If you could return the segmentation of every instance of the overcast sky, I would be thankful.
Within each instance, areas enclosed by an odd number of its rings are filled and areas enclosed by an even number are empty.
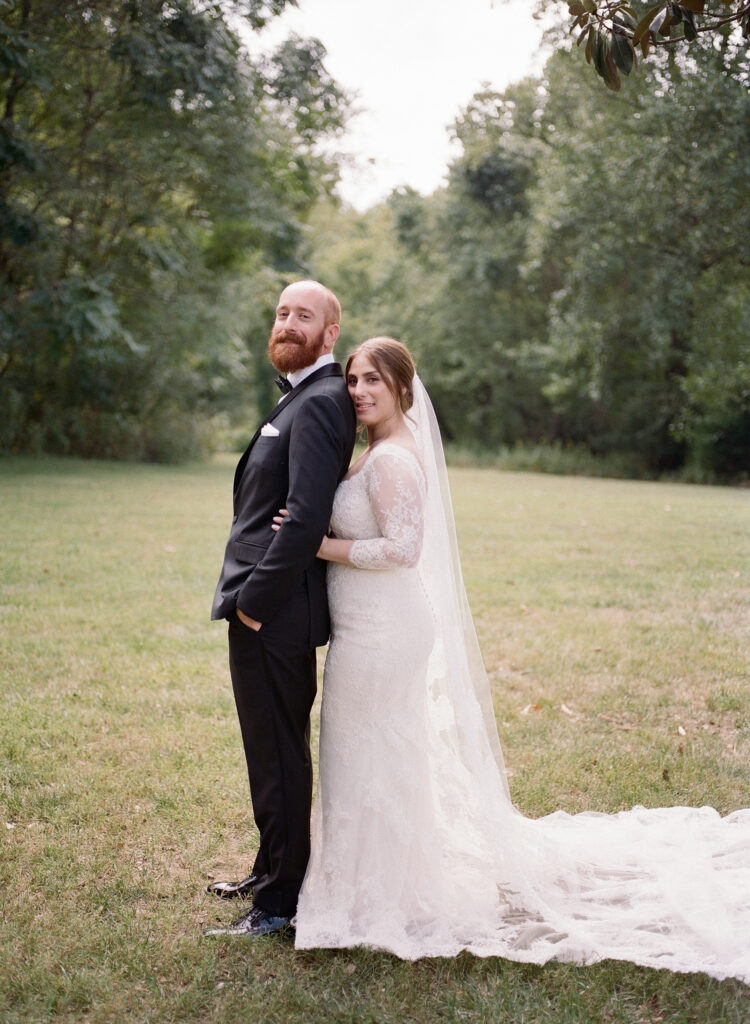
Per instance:
[[[352,118],[347,135],[339,147],[356,157],[358,167],[346,170],[339,190],[345,200],[361,210],[384,198],[396,186],[407,184],[427,195],[441,184],[452,150],[447,129],[459,111],[485,82],[498,90],[541,68],[539,48],[541,25],[530,16],[531,0],[459,0],[315,0],[299,0],[300,9],[288,11],[260,38],[264,49],[273,45],[291,31],[320,39],[328,51],[326,67],[339,84],[355,95],[355,104],[362,112]]]

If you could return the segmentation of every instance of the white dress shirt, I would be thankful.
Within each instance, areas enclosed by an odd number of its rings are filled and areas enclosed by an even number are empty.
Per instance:
[[[322,355],[311,365],[300,370],[291,372],[286,376],[289,382],[294,388],[310,375],[323,366],[333,363],[335,361],[332,353],[327,353]]]

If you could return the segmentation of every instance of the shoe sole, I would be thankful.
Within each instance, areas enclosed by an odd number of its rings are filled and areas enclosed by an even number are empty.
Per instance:
[[[259,938],[267,935],[280,934],[293,930],[291,924],[288,922],[277,927],[272,927],[261,929],[246,930],[242,929],[235,929],[231,927],[212,929],[203,932],[203,937],[209,937],[221,935],[229,935],[244,938]]]

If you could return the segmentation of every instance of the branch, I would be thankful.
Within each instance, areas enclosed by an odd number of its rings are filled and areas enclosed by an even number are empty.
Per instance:
[[[750,40],[750,0],[734,0],[737,8],[731,13],[705,10],[706,0],[661,0],[654,5],[636,22],[637,13],[627,0],[567,0],[568,12],[571,17],[569,32],[577,32],[577,46],[586,43],[584,51],[587,62],[592,63],[606,86],[617,92],[621,86],[620,74],[628,75],[637,64],[638,49],[642,57],[647,57],[651,47],[690,45],[700,34],[721,32],[727,26],[735,24],[740,26],[743,40]],[[681,34],[672,34],[679,24],[683,27]],[[732,0],[721,0],[725,5]]]

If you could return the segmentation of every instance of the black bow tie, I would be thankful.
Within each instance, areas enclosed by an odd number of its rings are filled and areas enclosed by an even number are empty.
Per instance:
[[[280,389],[283,394],[287,394],[293,390],[293,385],[289,382],[287,378],[279,376],[274,379],[274,384]]]

